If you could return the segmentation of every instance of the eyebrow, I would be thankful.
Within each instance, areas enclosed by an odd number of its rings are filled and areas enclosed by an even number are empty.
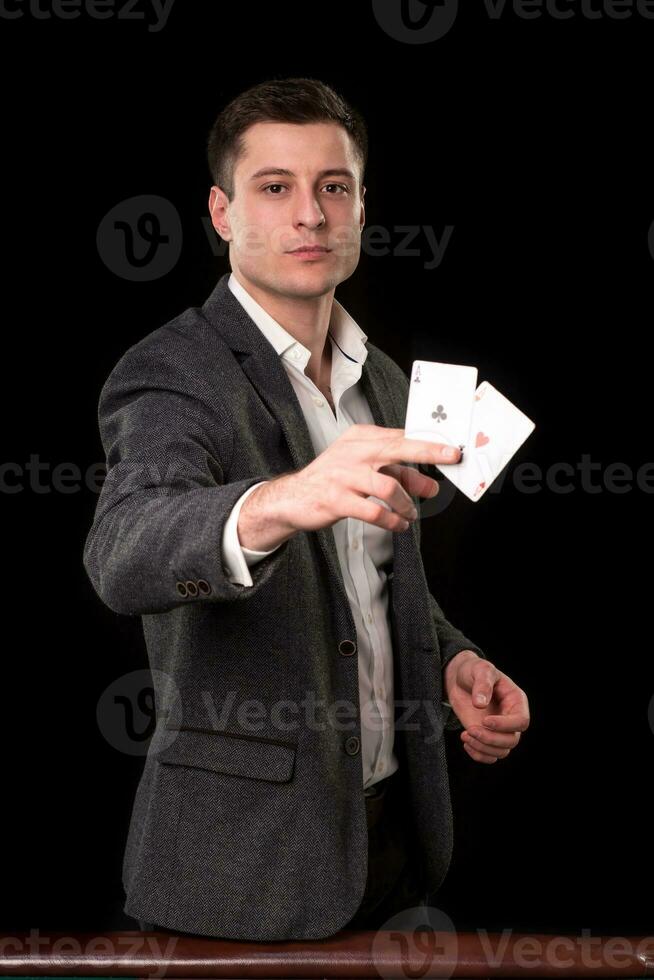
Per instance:
[[[296,175],[290,170],[283,168],[264,167],[252,175],[249,179],[254,180],[258,179],[264,176],[273,175],[294,177]],[[333,168],[321,171],[317,175],[319,179],[329,176],[343,176],[348,177],[352,180],[356,179],[354,174],[349,169],[343,168]]]

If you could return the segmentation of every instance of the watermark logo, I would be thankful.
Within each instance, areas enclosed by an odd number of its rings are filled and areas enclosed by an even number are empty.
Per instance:
[[[653,966],[654,937],[592,937],[590,929],[581,929],[581,936],[515,933],[510,929],[505,929],[499,934],[480,929],[465,934],[466,957],[473,966],[473,974],[483,976],[511,976],[528,973],[532,976],[611,975],[617,972],[629,975],[645,975]],[[382,977],[450,977],[458,964],[458,938],[453,925],[445,913],[430,906],[422,905],[401,912],[386,921],[373,939],[372,952],[376,970]]]
[[[181,723],[182,709],[177,685],[169,675],[157,670],[140,669],[116,678],[104,691],[98,701],[96,715],[98,727],[106,741],[117,751],[132,756],[147,756],[152,737],[157,729],[161,733],[157,748],[162,749],[175,739],[176,731],[168,731],[161,722],[165,717],[167,725],[179,727]],[[165,712],[157,712],[155,685],[164,703],[172,706]]]
[[[137,282],[153,281],[164,276],[174,268],[181,254],[183,237],[181,220],[175,207],[167,199],[154,195],[141,195],[121,202],[105,215],[98,228],[96,242],[99,255],[106,266],[114,273],[122,278]]]
[[[458,0],[372,0],[373,12],[380,27],[392,38],[403,43],[416,44],[432,43],[446,35],[454,24],[458,11]]]
[[[447,977],[452,975],[458,956],[458,938],[454,924],[447,914],[441,910],[425,904],[421,904],[402,910],[386,920],[374,936],[371,949],[372,960],[376,970],[383,977],[394,977],[421,978],[427,976]]]

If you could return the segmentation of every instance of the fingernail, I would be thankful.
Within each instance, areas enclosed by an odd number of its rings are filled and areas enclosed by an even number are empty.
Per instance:
[[[477,703],[482,704],[486,704],[487,698],[486,700],[486,696],[482,694],[478,694],[476,697]]]
[[[443,450],[445,458],[450,459],[455,459],[460,451],[453,447],[448,447]]]

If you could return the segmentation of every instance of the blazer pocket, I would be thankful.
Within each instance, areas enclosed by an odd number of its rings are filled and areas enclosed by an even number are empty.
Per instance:
[[[175,731],[173,741],[154,756],[160,764],[198,768],[238,777],[276,782],[287,782],[292,778],[295,762],[297,743],[277,741],[262,738],[208,730],[181,727],[167,732]]]

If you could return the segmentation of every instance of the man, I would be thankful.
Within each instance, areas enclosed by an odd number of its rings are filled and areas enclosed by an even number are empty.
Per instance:
[[[108,471],[84,550],[84,565],[99,596],[115,612],[141,616],[155,688],[157,724],[134,803],[123,865],[127,912],[146,926],[240,940],[317,939],[347,927],[377,928],[394,913],[428,899],[445,877],[452,849],[451,808],[443,738],[445,718],[473,759],[488,764],[506,757],[530,722],[526,695],[447,619],[428,589],[420,553],[418,499],[435,495],[439,484],[413,465],[451,464],[446,447],[403,437],[408,378],[363,332],[334,298],[335,287],[354,272],[360,254],[367,141],[364,120],[330,88],[315,79],[289,79],[262,83],[237,97],[218,117],[209,139],[211,221],[229,247],[230,269],[202,307],[187,310],[128,349],[109,375],[99,399],[99,422]]]

